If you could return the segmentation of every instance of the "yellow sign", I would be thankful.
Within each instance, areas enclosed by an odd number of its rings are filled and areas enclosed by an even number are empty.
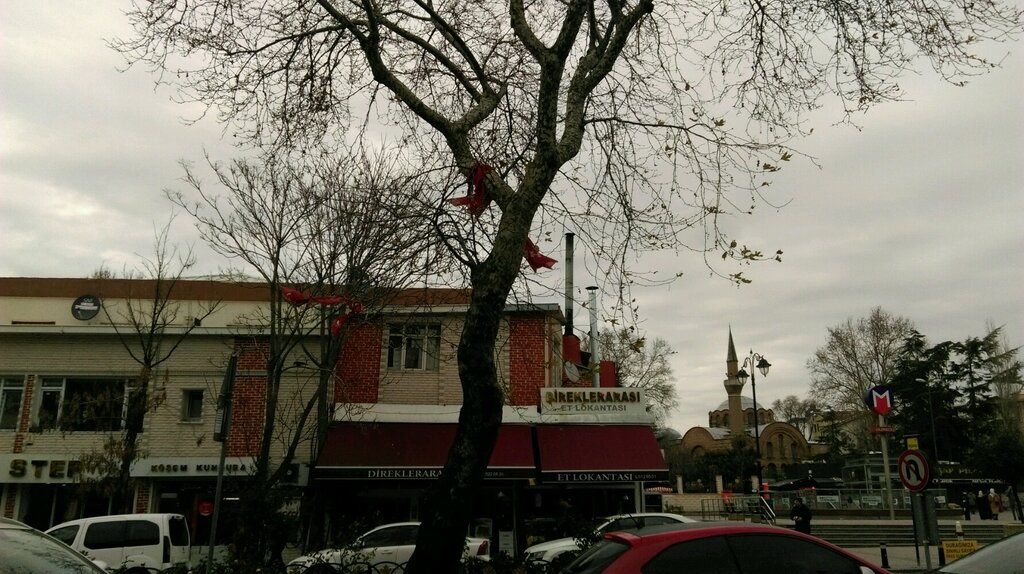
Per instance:
[[[907,438],[907,450],[919,450],[918,438],[914,437],[910,437],[912,438]]]
[[[977,540],[955,540],[951,541],[943,541],[942,544],[944,555],[947,562],[955,560],[967,555],[978,549],[978,544]]]

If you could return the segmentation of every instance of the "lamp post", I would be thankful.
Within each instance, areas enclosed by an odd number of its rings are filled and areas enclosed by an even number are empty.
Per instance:
[[[928,380],[923,378],[916,378],[915,382],[923,383],[926,387],[926,391],[920,394],[927,394],[928,400],[928,407],[932,444],[932,451],[934,458],[934,464],[938,464],[939,458],[938,446],[934,414],[934,408],[932,395],[935,390],[930,388]]]
[[[771,365],[763,356],[751,350],[749,356],[745,358],[742,367],[735,377],[744,385],[748,377],[750,378],[753,401],[756,463],[757,479],[756,494],[760,495],[761,487],[763,483],[759,432],[758,409],[756,398],[756,381],[755,368],[761,372],[762,376],[766,377]],[[745,370],[750,367],[750,374]]]

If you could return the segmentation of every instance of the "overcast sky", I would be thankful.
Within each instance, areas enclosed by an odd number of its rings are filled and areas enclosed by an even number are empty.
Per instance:
[[[707,423],[707,413],[723,401],[726,346],[730,324],[740,356],[752,349],[774,364],[767,378],[758,379],[758,403],[769,403],[789,395],[808,396],[807,359],[826,342],[828,327],[864,316],[875,306],[908,318],[933,342],[983,335],[987,321],[1003,326],[1011,345],[1024,345],[1024,240],[1024,96],[1024,43],[999,46],[997,53],[1006,54],[1002,68],[957,89],[928,76],[905,79],[909,101],[877,107],[860,121],[862,130],[835,125],[836,109],[817,114],[814,134],[795,146],[818,159],[821,170],[806,162],[794,162],[779,173],[772,189],[793,199],[783,210],[761,209],[737,229],[742,242],[784,252],[783,262],[757,265],[744,271],[754,283],[738,288],[708,275],[698,260],[672,262],[688,271],[679,284],[641,292],[639,300],[648,338],[663,337],[676,352],[672,361],[682,405],[669,423],[680,431]],[[161,190],[178,186],[180,159],[200,160],[204,148],[220,159],[234,155],[212,121],[187,126],[181,119],[197,113],[170,101],[168,91],[154,90],[151,76],[141,68],[119,74],[120,59],[104,41],[128,30],[115,2],[39,2],[26,0],[0,2],[0,276],[83,277],[103,265],[117,271],[152,251],[153,226],[165,224],[170,207]],[[179,216],[174,235],[181,242],[196,241],[188,220]],[[208,272],[218,264],[207,258]],[[586,283],[577,270],[576,285]]]

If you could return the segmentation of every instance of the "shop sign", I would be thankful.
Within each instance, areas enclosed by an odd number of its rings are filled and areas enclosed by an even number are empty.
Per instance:
[[[72,305],[71,312],[73,317],[80,321],[87,321],[95,318],[101,309],[102,303],[98,297],[91,295],[82,295],[75,299]]]
[[[540,392],[541,413],[578,414],[582,415],[605,414],[620,414],[645,415],[647,404],[644,390],[635,388],[542,388]]]
[[[441,468],[432,467],[422,468],[394,468],[357,468],[319,467],[317,471],[317,477],[323,479],[366,480],[430,480],[439,478],[442,472]],[[530,479],[535,477],[534,468],[488,468],[484,475],[484,479]]]
[[[665,473],[657,471],[594,471],[592,472],[557,472],[545,473],[543,478],[547,481],[560,482],[575,482],[594,483],[617,482],[658,481],[665,479]]]
[[[0,467],[2,474],[0,482],[13,483],[72,483],[77,482],[83,473],[82,463],[78,460],[62,456],[14,454],[15,455],[0,455]]]
[[[131,476],[139,478],[173,478],[214,477],[218,476],[219,457],[150,457],[137,460],[132,467]],[[255,471],[255,465],[252,457],[229,457],[224,460],[224,476],[232,477],[249,476]]]

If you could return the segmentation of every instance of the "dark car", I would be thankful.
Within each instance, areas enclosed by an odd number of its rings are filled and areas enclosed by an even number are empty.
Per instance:
[[[758,524],[714,523],[692,523],[645,528],[628,532],[611,532],[562,570],[562,574],[841,574],[884,574],[888,571],[823,540],[781,527]]]
[[[61,542],[24,524],[10,519],[0,518],[0,574],[105,574],[104,569]]]
[[[967,555],[940,568],[938,572],[942,574],[1024,574],[1024,531],[985,546]]]

